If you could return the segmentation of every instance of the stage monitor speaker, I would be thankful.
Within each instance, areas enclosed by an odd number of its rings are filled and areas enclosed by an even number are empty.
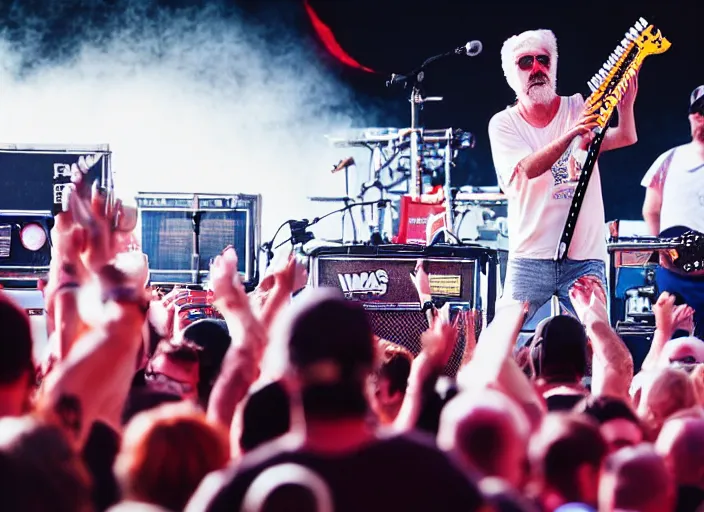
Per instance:
[[[207,281],[210,263],[228,245],[234,246],[239,259],[239,271],[246,285],[250,288],[257,284],[257,249],[259,245],[260,208],[261,196],[239,195],[175,194],[140,193],[137,198],[141,227],[142,248],[149,258],[150,280],[154,285],[197,285]]]
[[[652,325],[646,325],[629,322],[618,322],[615,329],[632,355],[634,366],[634,375],[640,371],[642,364],[650,349],[654,335],[655,327]]]
[[[496,251],[474,246],[437,245],[430,247],[399,245],[379,246],[352,246],[317,249],[310,254],[310,285],[321,287],[339,288],[347,299],[360,302],[365,309],[375,334],[379,337],[406,347],[416,356],[421,350],[421,335],[428,327],[428,321],[422,310],[418,295],[410,276],[419,258],[427,261],[433,300],[450,303],[451,319],[463,311],[469,311],[476,318],[474,335],[478,337],[483,325],[493,317],[496,286]],[[467,325],[461,319],[458,326],[458,341],[445,371],[450,376],[456,375],[464,355]],[[482,294],[481,280],[488,284],[488,293]]]

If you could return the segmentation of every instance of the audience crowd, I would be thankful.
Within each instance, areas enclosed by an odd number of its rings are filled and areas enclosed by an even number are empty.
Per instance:
[[[568,511],[704,512],[704,341],[693,337],[693,309],[664,292],[654,306],[656,328],[647,357],[639,366],[609,322],[606,293],[596,278],[579,278],[569,294],[578,318],[567,314],[544,319],[527,343],[517,343],[526,312],[525,304],[501,304],[492,322],[479,330],[477,311],[451,312],[447,307],[427,308],[428,325],[419,354],[375,336],[363,307],[332,289],[308,287],[306,269],[294,256],[274,267],[249,294],[240,281],[235,250],[228,247],[212,262],[207,293],[176,288],[163,295],[149,285],[148,259],[136,248],[120,222],[125,209],[97,189],[83,195],[79,177],[53,227],[51,271],[42,283],[50,338],[46,356],[33,361],[33,342],[27,314],[4,295],[0,299],[0,509],[7,511],[398,511]],[[430,298],[428,276],[420,260],[412,277],[422,305]],[[459,373],[448,375],[447,364],[461,337],[464,355]]]

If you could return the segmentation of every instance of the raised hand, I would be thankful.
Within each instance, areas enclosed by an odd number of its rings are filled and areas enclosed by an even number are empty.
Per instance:
[[[440,367],[444,367],[448,362],[454,350],[458,334],[458,325],[460,314],[455,318],[454,322],[449,322],[449,305],[445,305],[439,310],[439,314],[434,318],[429,328],[421,336],[421,343],[423,350],[434,363]]]
[[[637,94],[638,90],[638,73],[635,73],[632,77],[628,79],[625,86],[625,90],[621,99],[619,103],[619,108],[633,108]]]
[[[431,292],[429,280],[429,276],[426,269],[426,260],[418,259],[413,274],[411,274],[411,279],[417,291],[421,301],[430,300],[431,296]]]
[[[591,113],[586,107],[582,112],[569,133],[571,134],[573,138],[579,136],[587,136],[593,139],[593,134],[589,135],[593,130],[599,126],[598,121],[599,115]]]
[[[600,280],[593,276],[585,276],[578,279],[573,285],[569,292],[570,299],[580,320],[585,324],[591,321],[603,321],[608,322],[608,317],[606,293]]]
[[[241,310],[249,308],[249,302],[237,268],[238,266],[238,258],[235,249],[228,245],[221,255],[217,256],[211,265],[209,277],[210,283],[210,287],[214,295],[214,302],[219,309]]]
[[[114,204],[109,200],[108,195],[100,191],[96,183],[92,186],[90,198],[85,198],[75,191],[69,193],[68,202],[68,209],[73,219],[82,229],[83,247],[81,257],[84,265],[93,272],[97,272],[114,259],[117,252],[117,245],[114,230],[115,213]]]
[[[693,319],[695,310],[686,304],[675,305],[675,296],[666,291],[661,293],[653,307],[656,323],[656,327],[666,333],[668,337],[678,330],[684,330],[690,333],[694,330]]]

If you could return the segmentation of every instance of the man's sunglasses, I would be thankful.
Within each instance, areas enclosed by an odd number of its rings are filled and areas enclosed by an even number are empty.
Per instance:
[[[520,69],[524,70],[528,70],[533,68],[534,62],[537,59],[538,63],[545,67],[549,67],[550,61],[550,57],[546,55],[540,55],[534,56],[530,55],[526,55],[518,59],[517,63]]]

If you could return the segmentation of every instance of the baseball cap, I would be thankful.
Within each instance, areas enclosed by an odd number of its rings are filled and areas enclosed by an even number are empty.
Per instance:
[[[338,289],[327,288],[315,288],[303,292],[291,322],[288,335],[289,361],[304,377],[304,385],[327,385],[358,379],[360,370],[371,369],[375,358],[375,347],[372,329],[365,311],[361,304],[345,299]]]
[[[586,331],[581,323],[575,318],[569,315],[559,315],[542,320],[537,326],[533,338],[533,346],[537,349],[531,354],[538,376],[549,377],[570,377],[576,374],[584,375],[587,369],[587,349],[588,339]]]
[[[704,113],[704,85],[700,85],[700,86],[694,89],[690,96],[690,103],[689,112],[690,114],[699,112],[700,113]]]

